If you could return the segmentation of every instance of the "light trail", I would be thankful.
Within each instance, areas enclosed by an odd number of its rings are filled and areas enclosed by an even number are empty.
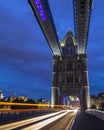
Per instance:
[[[19,106],[17,107],[21,106],[25,106],[24,107],[23,109],[17,108],[19,109],[8,109],[10,110],[6,109],[2,109],[4,108],[0,109],[0,113],[17,112],[23,112],[38,111],[44,110],[49,111],[47,110],[51,111],[50,110],[54,111],[58,111],[63,109],[64,107],[64,105],[58,105],[44,104],[34,104],[24,103],[20,103],[6,102],[0,102],[0,105],[3,106]],[[37,107],[35,108],[30,108],[32,107]],[[29,108],[24,108],[27,107]]]
[[[47,119],[38,123],[28,127],[21,129],[22,130],[38,130],[51,123],[54,121],[55,121],[60,118],[68,114],[70,112],[67,110],[66,109],[65,113],[63,113],[54,117],[53,117],[49,119]]]
[[[63,107],[63,105],[58,105],[44,104],[34,104],[24,103],[20,103],[6,102],[0,102],[0,105],[2,105],[6,106],[4,105],[9,106],[7,105],[12,106],[32,106],[43,107],[47,106],[48,107],[54,106],[55,107]]]
[[[19,112],[27,112],[40,111],[58,111],[63,109],[48,108],[38,108],[34,109],[28,108],[30,109],[13,109],[7,110],[9,109],[5,110],[7,109],[1,110],[0,109],[0,114],[3,113],[5,113],[3,114],[14,112],[12,113]]]
[[[40,121],[47,118],[51,117],[51,118],[47,120],[50,120],[51,123],[53,119],[52,117],[52,116],[56,116],[54,119],[55,120],[57,116],[56,115],[59,114],[60,114],[60,117],[59,115],[57,119],[65,115],[69,112],[73,112],[69,110],[70,111],[64,110],[61,111],[49,114],[46,115],[33,118],[20,121],[12,123],[7,124],[0,126],[0,130],[9,130],[17,128],[28,124],[31,123],[38,121]],[[48,121],[48,123],[49,123],[49,122]],[[46,124],[46,123],[45,122],[45,124]],[[38,123],[38,125],[39,125],[39,124]],[[32,125],[32,127],[33,127],[33,126]],[[37,125],[37,127],[38,127],[38,126]],[[26,128],[26,130],[27,130],[27,129]]]
[[[68,115],[66,116],[59,121],[58,123],[54,123],[52,127],[51,126],[51,130],[61,130],[59,129],[64,130],[62,129],[67,130],[72,130],[69,128],[71,128],[75,119],[75,115],[76,115],[73,111],[73,113],[66,114]],[[45,129],[44,128],[44,130],[45,130]]]

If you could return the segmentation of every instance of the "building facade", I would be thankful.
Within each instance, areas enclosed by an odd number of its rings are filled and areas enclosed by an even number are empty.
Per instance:
[[[0,100],[4,98],[2,90],[0,88]]]
[[[90,105],[92,109],[97,109],[104,110],[104,93],[103,92],[97,95],[98,96],[92,95],[90,97],[90,102],[91,100]]]

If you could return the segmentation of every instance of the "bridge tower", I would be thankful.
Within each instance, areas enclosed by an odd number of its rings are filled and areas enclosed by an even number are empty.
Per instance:
[[[74,37],[74,35],[69,30],[66,35],[62,42],[61,43],[62,50],[63,54],[62,56],[54,56],[53,59],[53,70],[52,74],[53,78],[52,83],[52,93],[51,102],[53,105],[56,104],[60,104],[61,102],[62,97],[65,95],[74,95],[79,97],[81,105],[82,109],[86,109],[89,108],[89,103],[90,105],[89,98],[90,100],[89,92],[88,75],[87,63],[87,59],[86,54],[78,54],[78,44]]]

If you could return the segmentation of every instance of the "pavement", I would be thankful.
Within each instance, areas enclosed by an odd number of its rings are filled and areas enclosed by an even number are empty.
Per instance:
[[[79,113],[77,116],[75,121],[74,126],[72,129],[73,130],[104,130],[104,121],[103,121],[92,115],[86,114],[88,113],[82,113],[84,114]]]

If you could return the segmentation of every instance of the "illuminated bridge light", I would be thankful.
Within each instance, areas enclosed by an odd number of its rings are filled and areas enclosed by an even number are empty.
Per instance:
[[[34,0],[36,4],[38,10],[41,18],[42,18],[42,21],[46,21],[47,19],[43,8],[40,0]]]

